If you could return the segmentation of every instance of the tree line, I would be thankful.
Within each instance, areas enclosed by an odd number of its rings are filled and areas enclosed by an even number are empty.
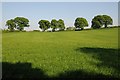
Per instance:
[[[20,30],[18,31],[23,31],[24,29],[24,27],[28,27],[30,26],[29,24],[29,20],[27,18],[21,17],[17,17],[13,19],[11,19],[6,21],[6,26],[8,26],[8,30],[11,31],[15,31],[15,29]],[[59,20],[53,19],[52,19],[50,23],[48,20],[41,20],[38,22],[40,30],[41,28],[43,32],[44,31],[50,28],[52,29],[52,33],[53,31],[54,33],[55,29],[59,29],[60,31],[65,29],[65,27],[64,20],[60,19]],[[112,25],[113,23],[113,21],[111,17],[107,15],[98,15],[94,17],[91,22],[92,23],[91,28],[96,29],[100,29],[103,25],[106,29],[108,26],[108,25]],[[88,22],[85,18],[81,17],[77,17],[79,18],[76,18],[74,23],[75,29],[76,30],[83,30],[85,26],[86,27],[88,26]]]

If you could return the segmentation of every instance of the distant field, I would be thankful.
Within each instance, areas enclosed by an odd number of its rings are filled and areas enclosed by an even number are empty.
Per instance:
[[[97,78],[101,77],[108,78],[120,78],[120,60],[118,60],[119,55],[118,54],[118,28],[113,28],[111,29],[90,30],[81,31],[77,31],[57,32],[15,32],[3,33],[2,36],[2,52],[3,62],[2,60],[3,66],[3,78],[68,78],[66,77],[73,78]]]

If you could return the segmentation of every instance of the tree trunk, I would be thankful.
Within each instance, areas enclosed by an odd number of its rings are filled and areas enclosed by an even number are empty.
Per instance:
[[[107,23],[105,23],[105,28],[107,28]]]
[[[55,28],[54,29],[53,27],[52,32],[55,32]]]
[[[81,28],[82,31],[84,28]]]

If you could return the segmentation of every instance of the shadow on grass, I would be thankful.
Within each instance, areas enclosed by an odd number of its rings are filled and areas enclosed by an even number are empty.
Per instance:
[[[43,79],[48,78],[47,74],[46,76],[43,70],[36,68],[32,68],[31,63],[14,63],[16,64],[6,62],[2,62],[2,78],[3,80],[12,79],[36,79],[43,78]]]
[[[19,80],[17,79],[24,80],[39,80],[37,79],[42,80],[63,80],[67,79],[72,80],[79,80],[90,79],[88,80],[92,79],[90,80],[96,79],[100,79],[104,80],[114,78],[116,80],[117,80],[117,78],[101,74],[99,74],[92,72],[86,72],[83,70],[76,70],[66,71],[63,73],[59,73],[57,76],[53,77],[46,75],[44,71],[40,69],[36,68],[32,68],[31,65],[31,63],[14,63],[2,62],[2,68],[3,66],[2,70],[3,68],[2,75],[2,80],[6,80],[10,79],[10,80],[14,79]]]
[[[92,55],[92,57],[99,60],[100,61],[102,62],[100,64],[96,64],[97,67],[101,67],[105,66],[109,68],[112,68],[116,70],[118,75],[120,76],[119,73],[120,75],[120,62],[119,57],[120,59],[119,50],[118,49],[106,48],[96,48],[85,47],[81,48],[77,48],[76,51],[78,51],[88,54]]]
[[[100,74],[93,72],[87,72],[83,70],[73,70],[69,71],[65,71],[64,73],[60,73],[56,78],[62,79],[60,78],[65,79],[78,80],[86,80],[84,79],[91,80],[100,80],[98,79],[103,80],[107,80],[112,79],[116,80],[120,79],[112,76]]]

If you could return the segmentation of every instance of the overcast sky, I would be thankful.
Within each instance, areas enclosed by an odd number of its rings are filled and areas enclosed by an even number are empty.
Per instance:
[[[118,25],[118,3],[116,2],[2,2],[2,16],[3,26],[5,29],[5,24],[6,20],[14,18],[17,16],[21,16],[29,19],[30,21],[30,27],[28,29],[30,30],[35,29],[39,29],[38,25],[38,21],[42,19],[48,20],[51,21],[53,19],[63,19],[67,27],[70,26],[74,26],[74,22],[77,17],[82,17],[86,18],[89,23],[89,28],[91,25],[91,21],[93,17],[99,14],[104,14],[108,15],[112,17],[114,22],[113,21],[113,25]]]

